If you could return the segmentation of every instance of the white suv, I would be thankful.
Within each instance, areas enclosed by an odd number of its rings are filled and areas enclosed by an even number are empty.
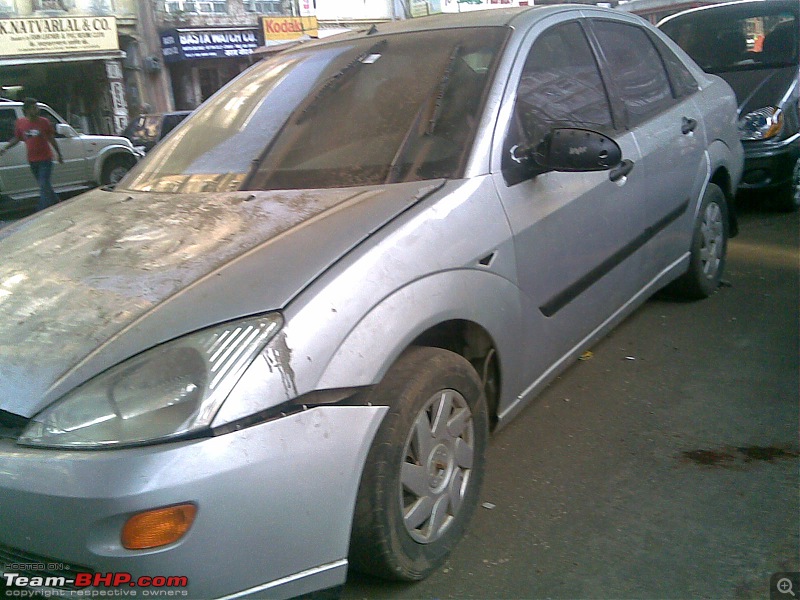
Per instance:
[[[52,183],[57,193],[79,192],[101,185],[114,184],[135,164],[139,157],[129,140],[123,137],[102,135],[88,135],[76,132],[65,120],[49,107],[39,103],[41,114],[52,122],[56,133],[56,139],[64,159],[63,165],[54,161]],[[39,189],[28,165],[25,146],[20,143],[0,158],[0,214],[31,208],[39,195]],[[22,116],[22,102],[2,100],[0,104],[0,147],[4,147],[13,136],[15,121]]]

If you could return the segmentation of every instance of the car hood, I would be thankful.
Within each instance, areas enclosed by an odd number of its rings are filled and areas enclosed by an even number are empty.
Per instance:
[[[717,74],[727,81],[734,91],[739,105],[739,116],[745,115],[752,111],[768,106],[778,106],[789,88],[799,75],[797,66],[772,69],[760,69],[724,72]]]
[[[176,195],[93,191],[0,231],[0,409],[28,418],[75,386],[120,361],[157,344],[215,323],[281,308],[339,258],[401,212],[442,185],[440,180],[367,188]]]

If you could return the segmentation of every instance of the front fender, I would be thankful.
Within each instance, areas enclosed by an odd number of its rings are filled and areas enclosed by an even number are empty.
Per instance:
[[[342,342],[322,372],[318,382],[318,389],[340,388],[375,384],[380,381],[386,372],[399,356],[418,336],[435,325],[452,320],[463,320],[482,326],[493,340],[504,378],[502,403],[524,385],[519,375],[524,372],[522,361],[527,353],[520,350],[521,340],[531,339],[524,334],[523,308],[520,303],[520,290],[510,281],[494,273],[463,269],[437,273],[415,281],[399,289],[376,305],[359,321]]]

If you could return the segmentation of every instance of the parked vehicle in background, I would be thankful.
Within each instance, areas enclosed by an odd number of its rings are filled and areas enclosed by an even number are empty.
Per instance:
[[[56,133],[56,139],[64,160],[62,164],[58,162],[53,163],[52,184],[58,194],[78,193],[101,185],[116,184],[137,161],[139,157],[129,140],[118,136],[79,134],[60,116],[48,106],[40,103],[41,116],[51,120]],[[30,170],[24,144],[18,144],[0,158],[0,214],[30,209],[35,205],[39,195],[39,187]],[[22,102],[0,100],[0,147],[5,147],[13,135],[15,121],[22,116]]]
[[[800,207],[800,123],[798,99],[800,95],[798,50],[800,46],[800,3],[796,0],[746,0],[687,10],[662,20],[657,26],[673,39],[706,71],[723,77],[735,90],[739,104],[739,126],[745,151],[745,170],[741,184],[742,189],[767,191],[776,196],[778,205],[782,210],[795,211]]]
[[[489,429],[506,424],[561,371],[656,291],[668,285],[685,298],[703,298],[715,292],[724,268],[728,236],[736,229],[729,203],[741,176],[743,153],[735,123],[736,98],[725,80],[704,73],[665,36],[633,14],[586,6],[544,6],[530,9],[471,12],[389,23],[296,47],[256,64],[195,111],[174,134],[161,142],[112,190],[100,189],[0,231],[0,553],[6,561],[55,565],[42,579],[86,572],[185,577],[190,598],[286,598],[344,583],[348,566],[383,577],[417,581],[437,569],[464,534],[478,501]]]
[[[161,140],[189,115],[193,111],[175,111],[177,112],[150,114],[141,114],[131,122],[122,134],[130,140],[135,147],[139,148],[145,153],[151,150],[153,146]]]

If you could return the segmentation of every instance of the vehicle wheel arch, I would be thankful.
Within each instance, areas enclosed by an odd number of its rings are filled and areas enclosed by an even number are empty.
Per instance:
[[[411,347],[428,347],[445,349],[461,356],[470,362],[482,381],[487,404],[491,427],[496,426],[499,398],[502,385],[502,363],[494,341],[490,333],[482,326],[474,321],[459,319],[454,319],[441,322],[429,328],[416,337],[412,343],[402,351],[401,356]]]
[[[102,184],[109,164],[113,161],[128,164],[128,168],[132,168],[136,164],[137,160],[136,156],[122,147],[117,148],[109,147],[100,153],[95,164],[93,176],[95,181]]]
[[[341,342],[316,380],[316,387],[322,389],[345,388],[379,383],[407,349],[417,346],[440,348],[452,351],[470,362],[486,386],[489,414],[493,424],[505,397],[522,385],[526,351],[518,351],[520,334],[525,327],[519,302],[519,290],[513,283],[495,274],[461,270],[432,275],[401,288],[379,302],[359,320]],[[442,297],[442,290],[463,287],[462,293],[447,294],[448,302],[443,304],[426,302],[435,294]],[[493,306],[495,310],[487,311],[485,306]],[[387,348],[385,340],[393,341]]]
[[[731,176],[728,170],[724,167],[720,165],[713,173],[709,182],[718,186],[722,191],[725,196],[727,204],[728,231],[730,237],[734,237],[738,232],[738,220],[735,201],[736,191],[733,186]]]
[[[728,204],[728,228],[730,237],[734,237],[738,232],[738,221],[735,201],[737,193],[737,185],[742,173],[742,163],[737,161],[734,153],[730,147],[721,140],[716,140],[708,146],[708,183],[716,184],[722,191]],[[697,199],[697,208],[702,200],[702,192]],[[739,171],[735,172],[737,162],[739,166]],[[740,150],[742,158],[744,152]]]

